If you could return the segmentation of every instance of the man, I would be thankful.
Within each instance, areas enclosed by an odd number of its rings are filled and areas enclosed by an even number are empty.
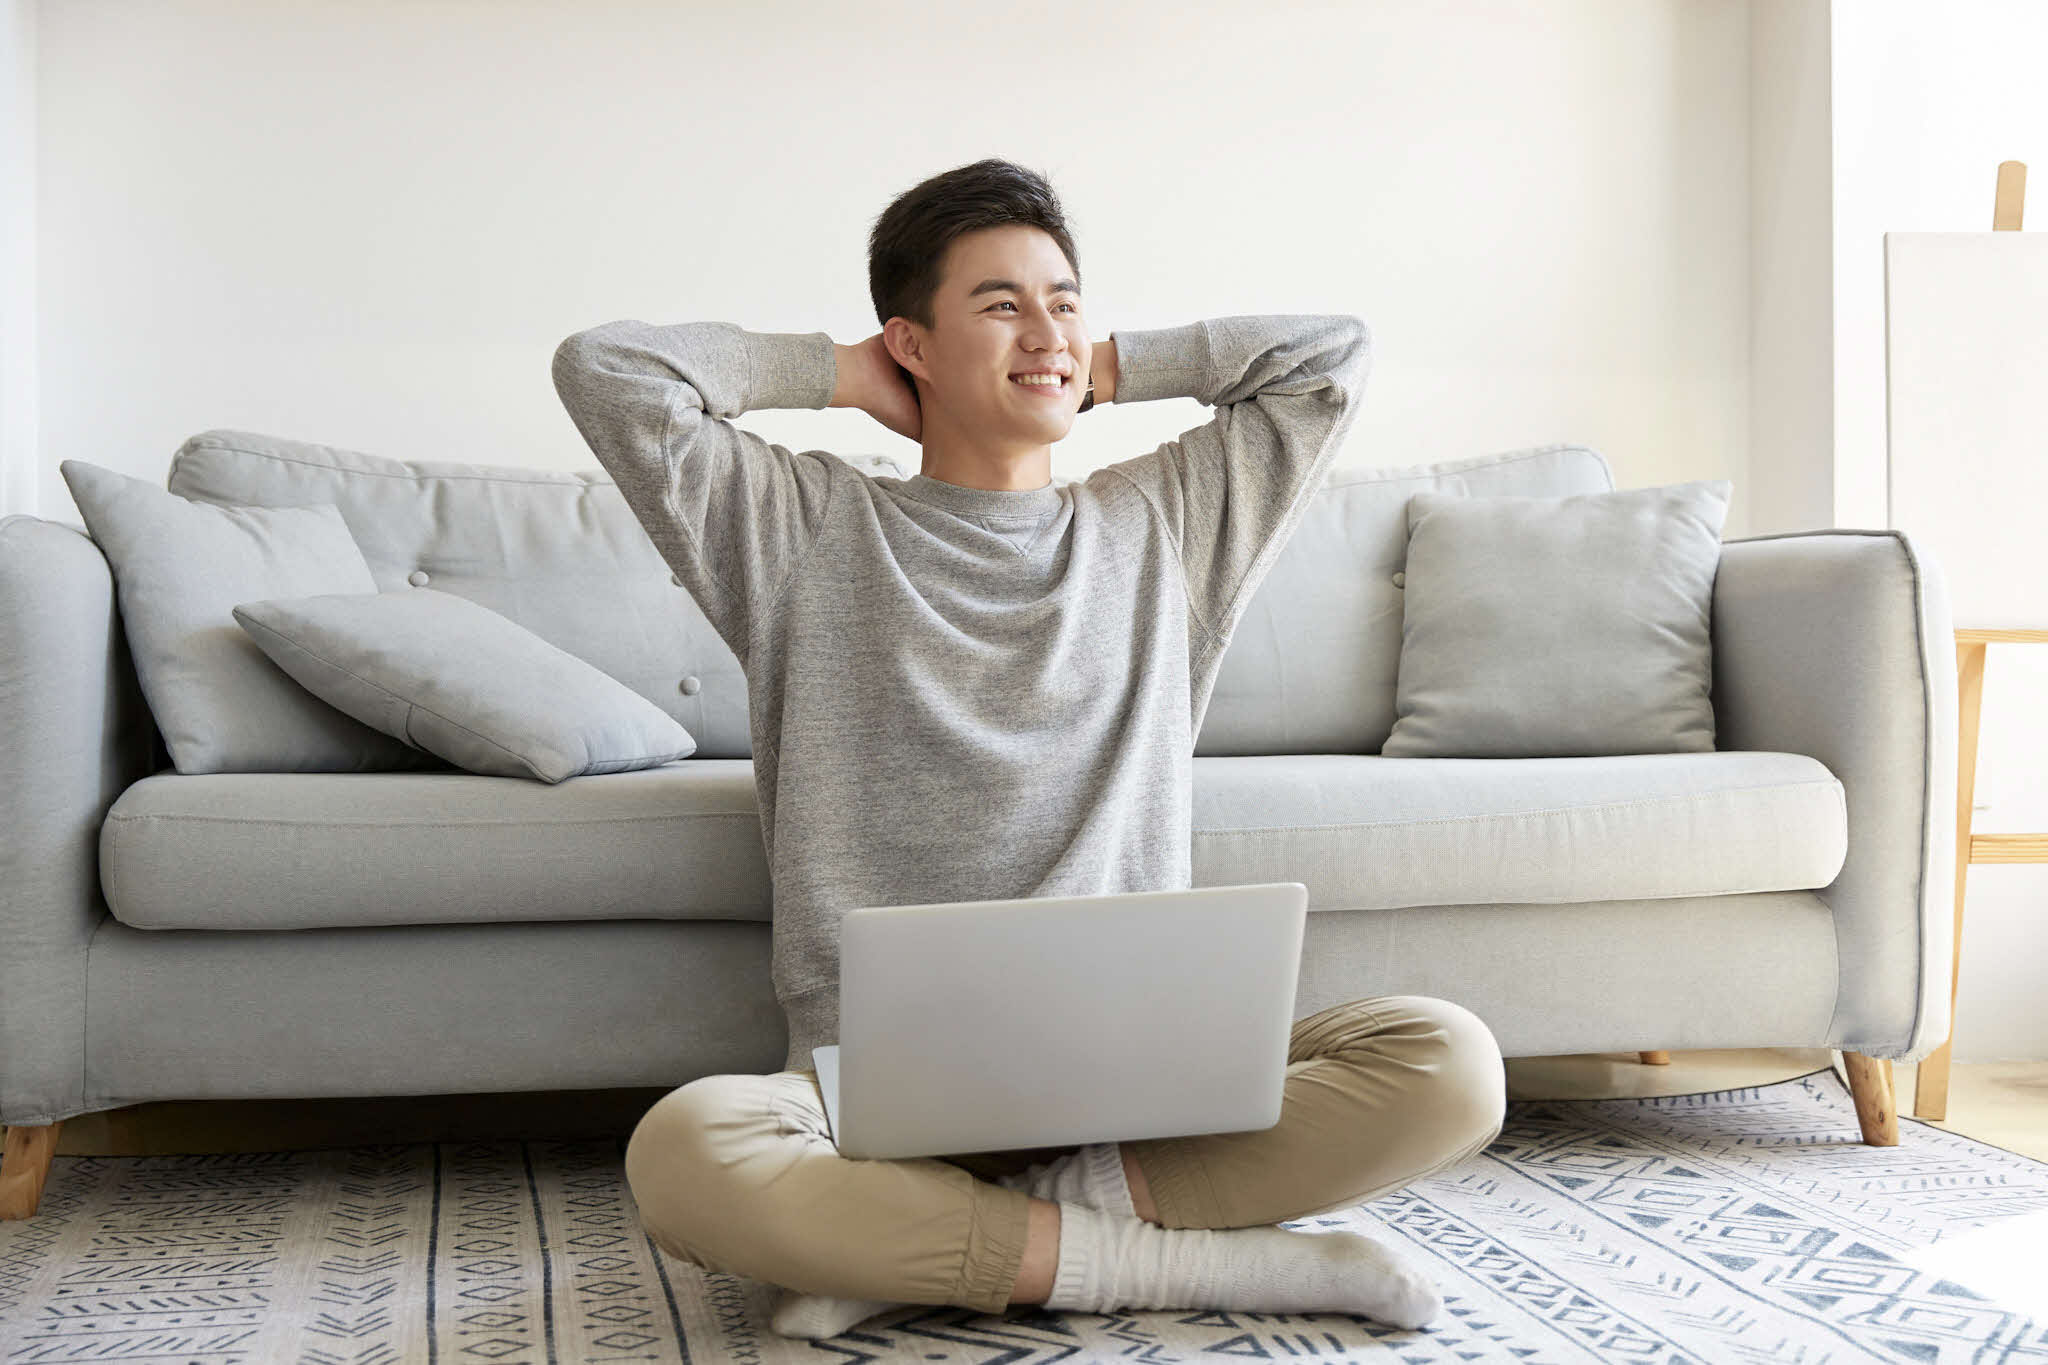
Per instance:
[[[700,1077],[655,1104],[628,1142],[626,1173],[650,1236],[671,1255],[786,1286],[773,1325],[787,1335],[827,1337],[894,1303],[952,1303],[998,1312],[1015,1301],[1057,1308],[1182,1307],[1347,1311],[1418,1326],[1442,1305],[1428,1279],[1371,1238],[1304,1234],[1269,1224],[1360,1202],[1475,1153],[1499,1132],[1505,1106],[1502,1058],[1486,1025],[1455,1003],[1410,995],[1354,1001],[1295,1024],[1281,1124],[1267,1131],[1058,1149],[895,1161],[842,1159],[827,1134],[810,1051],[838,1037],[838,919],[848,907],[1190,887],[1192,751],[1225,645],[1354,422],[1369,367],[1370,331],[1351,315],[1243,315],[1089,339],[1076,250],[1053,190],[1031,171],[991,158],[932,177],[892,202],[870,233],[870,292],[883,331],[854,346],[820,333],[759,333],[722,322],[614,322],[567,337],[553,357],[554,384],[577,427],[747,675],[757,796],[773,888],[772,979],[790,1030],[781,1073]],[[1051,449],[1091,401],[1194,397],[1219,409],[1209,424],[1064,487],[1051,482]],[[873,478],[825,451],[793,452],[730,424],[742,411],[855,406],[923,447],[919,475]]]

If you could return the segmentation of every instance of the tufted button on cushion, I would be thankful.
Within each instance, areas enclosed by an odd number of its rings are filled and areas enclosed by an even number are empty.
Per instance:
[[[672,585],[680,587],[682,584],[679,574],[671,573],[671,581]]]
[[[430,577],[425,571],[415,569],[408,577],[408,582],[413,586],[424,586],[429,583]]]
[[[1392,575],[1392,584],[1398,588],[1405,587],[1405,572],[1397,572]]]
[[[701,689],[701,683],[698,677],[693,675],[683,677],[680,684],[680,691],[686,695],[696,695]]]

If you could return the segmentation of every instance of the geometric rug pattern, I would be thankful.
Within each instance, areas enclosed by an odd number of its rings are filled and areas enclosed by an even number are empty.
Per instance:
[[[1775,1084],[1672,1097],[1590,1101],[1511,1101],[1503,1132],[1482,1154],[1365,1205],[1286,1226],[1358,1229],[1421,1258],[1445,1295],[1446,1311],[1426,1328],[1405,1331],[1352,1315],[1176,1311],[1092,1314],[1020,1306],[998,1316],[950,1306],[904,1305],[822,1344],[779,1338],[766,1324],[776,1287],[675,1261],[648,1242],[622,1177],[623,1141],[443,1143],[232,1155],[56,1158],[35,1219],[0,1223],[0,1362],[143,1361],[199,1365],[473,1365],[640,1362],[1035,1362],[1069,1361],[1654,1362],[1665,1364],[1882,1362],[2048,1362],[2048,1164],[1901,1116],[1897,1148],[1864,1146],[1847,1089],[1831,1067]]]

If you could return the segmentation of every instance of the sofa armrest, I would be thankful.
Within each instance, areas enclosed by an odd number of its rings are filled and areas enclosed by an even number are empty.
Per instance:
[[[1945,579],[1926,544],[1901,531],[1840,529],[1748,537],[1723,543],[1713,596],[1713,697],[1719,749],[1802,753],[1820,760],[1845,786],[1848,827],[1847,858],[1839,875],[1818,894],[1833,910],[1840,984],[1826,1045],[1879,1058],[1917,1062],[1950,1036],[1957,814],[1957,673],[1953,619]]]
[[[100,548],[80,530],[33,516],[0,517],[0,832],[0,1028],[0,1123],[38,1126],[86,1111],[84,1068],[86,954],[90,937],[108,913],[98,883],[98,836],[107,808],[127,785],[147,774],[154,760],[155,729],[134,673],[118,611],[112,572]]]

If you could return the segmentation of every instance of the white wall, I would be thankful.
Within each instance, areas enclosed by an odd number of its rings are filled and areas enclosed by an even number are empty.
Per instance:
[[[2029,0],[1952,0],[1936,10],[1898,0],[1833,0],[1835,503],[1840,526],[1886,526],[1883,233],[1990,230],[1997,164],[2005,159],[2027,162],[2031,182],[2026,227],[2036,230],[2048,219],[2048,8]],[[2048,1009],[2043,1008],[2042,946],[2048,938],[2048,864],[1979,864],[1969,870],[1953,1058],[1962,1062],[2048,1057]],[[2048,645],[1988,645],[1974,823],[1978,832],[2048,831]],[[2044,574],[2041,627],[2048,628],[2048,574]]]
[[[727,319],[758,330],[824,330],[849,343],[879,330],[866,298],[864,234],[890,197],[929,174],[990,154],[1047,171],[1075,220],[1094,335],[1241,311],[1355,311],[1374,325],[1378,352],[1367,404],[1340,464],[1407,464],[1563,439],[1600,448],[1623,487],[1726,476],[1738,493],[1727,535],[1746,533],[1748,344],[1745,6],[1720,0],[1554,0],[1550,4],[1276,3],[1257,15],[1220,1],[1097,6],[1060,41],[1024,40],[1009,11],[938,4],[316,3],[67,0],[42,7],[42,514],[76,519],[57,463],[73,456],[160,481],[179,441],[208,426],[246,427],[394,456],[594,468],[548,381],[553,345],[570,331],[616,317]],[[1092,412],[1055,456],[1064,475],[1127,457],[1208,417],[1191,399]],[[916,448],[854,411],[752,413],[744,422],[775,441],[917,458]]]
[[[38,513],[36,241],[36,6],[33,0],[0,0],[0,515]]]
[[[1748,510],[1752,535],[1833,526],[1833,327],[1829,32],[1829,0],[1749,0],[1749,297],[1751,317]]]

